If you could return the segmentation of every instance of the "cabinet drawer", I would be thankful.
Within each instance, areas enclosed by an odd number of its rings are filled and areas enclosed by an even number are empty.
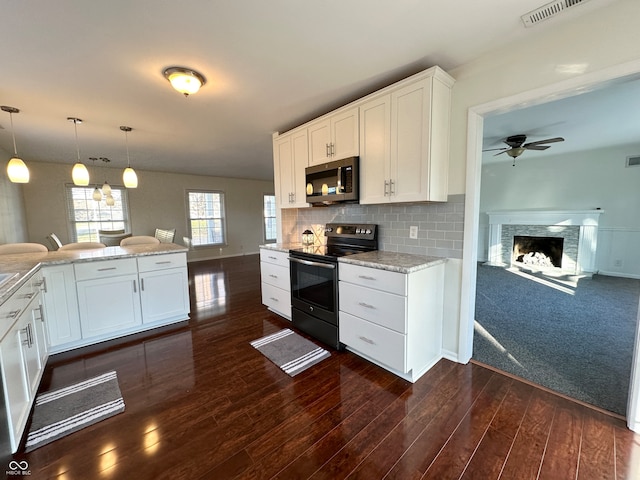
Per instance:
[[[401,295],[407,295],[407,276],[401,273],[349,264],[341,263],[339,269],[339,280],[345,281],[366,287]]]
[[[135,257],[134,258],[120,259],[97,261],[74,264],[75,275],[77,281],[100,278],[104,278],[113,276],[137,273],[137,266]]]
[[[29,280],[7,299],[0,307],[0,339],[6,331],[5,329],[11,327],[20,315],[21,313],[25,311],[31,302],[38,294],[39,290],[33,287],[30,280]]]
[[[403,373],[408,371],[406,359],[406,336],[366,321],[344,312],[340,312],[339,323],[339,332],[340,342],[380,363]]]
[[[145,256],[137,258],[138,268],[140,272],[146,272],[171,268],[185,267],[187,265],[185,253],[173,253],[175,254],[155,255]]]
[[[289,262],[288,258],[289,256],[288,252],[283,252],[267,249],[260,249],[260,258],[261,262],[264,262],[279,265],[285,267],[289,267]]]
[[[290,283],[289,268],[269,263],[261,262],[261,279],[263,283],[267,283],[287,291],[290,292]]]
[[[351,314],[403,334],[407,333],[406,321],[407,303],[407,297],[380,291],[341,281],[339,284],[339,295],[340,311],[344,311]]]
[[[262,297],[262,303],[273,310],[278,312],[289,319],[291,318],[291,299],[289,290],[284,290],[267,283],[261,283]]]

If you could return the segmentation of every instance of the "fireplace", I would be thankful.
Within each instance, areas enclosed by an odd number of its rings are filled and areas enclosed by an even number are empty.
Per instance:
[[[551,264],[568,274],[589,274],[595,272],[597,240],[599,217],[605,211],[597,209],[578,211],[536,210],[513,210],[489,212],[488,264],[499,266],[521,265],[516,258],[531,252],[530,246],[519,246],[519,255],[514,255],[516,237],[534,237],[538,239],[544,238],[549,243],[560,243],[560,254],[556,253],[557,245],[549,252],[543,250],[544,255],[549,256]],[[528,250],[520,253],[520,249]],[[539,260],[542,255],[537,255]]]
[[[518,235],[513,237],[513,251],[512,262],[523,265],[541,268],[562,268],[562,263],[564,238],[558,237],[546,237],[524,236]]]

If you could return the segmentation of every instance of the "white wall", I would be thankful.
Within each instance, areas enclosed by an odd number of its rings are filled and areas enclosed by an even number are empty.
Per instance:
[[[139,188],[128,190],[132,232],[137,235],[153,235],[156,228],[176,228],[175,243],[182,243],[183,236],[187,236],[187,222],[185,198],[187,189],[221,190],[225,193],[227,245],[221,248],[198,248],[188,254],[189,261],[228,256],[258,253],[258,246],[264,242],[262,219],[264,193],[273,193],[273,182],[145,171],[138,171]],[[71,183],[71,165],[39,162],[30,162],[31,181],[23,187],[29,240],[42,243],[50,232],[55,232],[65,244],[69,240],[65,192],[65,184]],[[101,184],[106,179],[113,185],[121,185],[121,170],[115,169],[99,169],[100,174],[95,176]]]
[[[598,270],[604,273],[640,278],[640,250],[636,247],[640,242],[640,216],[631,212],[640,212],[640,167],[626,167],[626,156],[640,154],[640,142],[638,144],[552,156],[523,158],[514,168],[509,161],[486,164],[482,167],[480,209],[480,235],[478,259],[484,261],[487,255],[488,221],[487,211],[517,209],[564,210],[586,210],[600,208],[605,212],[600,218],[600,223],[596,263]]]
[[[23,242],[27,241],[27,231],[26,227],[22,185],[11,183],[6,175],[3,171],[0,177],[0,244],[9,243]],[[6,168],[6,164],[12,156],[0,148],[0,164],[4,171]]]

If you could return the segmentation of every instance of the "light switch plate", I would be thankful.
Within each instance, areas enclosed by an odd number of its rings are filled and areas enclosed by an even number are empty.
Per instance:
[[[417,239],[418,237],[418,226],[410,226],[410,230],[409,235],[410,239]]]

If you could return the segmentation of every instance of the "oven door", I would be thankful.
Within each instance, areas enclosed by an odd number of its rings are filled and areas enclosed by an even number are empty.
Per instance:
[[[337,298],[338,279],[337,274],[337,264],[333,261],[325,261],[321,259],[299,258],[293,255],[289,257],[290,263],[291,295],[292,307],[296,308],[301,311],[337,326],[338,311]]]

